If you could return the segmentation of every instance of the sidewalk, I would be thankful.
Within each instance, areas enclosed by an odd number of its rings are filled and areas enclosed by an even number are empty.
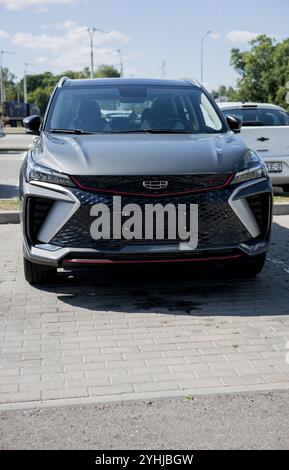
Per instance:
[[[21,233],[19,225],[0,225],[0,300],[1,322],[0,349],[1,354],[0,373],[0,409],[25,406],[33,407],[101,403],[186,396],[191,395],[284,389],[289,389],[289,365],[287,360],[289,333],[288,283],[289,279],[288,250],[289,217],[274,217],[272,248],[263,273],[255,280],[228,278],[218,266],[181,267],[145,269],[136,267],[104,270],[76,270],[70,273],[59,272],[58,283],[32,287],[23,279]]]

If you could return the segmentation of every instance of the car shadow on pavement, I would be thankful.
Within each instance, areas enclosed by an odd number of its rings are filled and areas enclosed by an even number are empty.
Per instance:
[[[243,278],[236,273],[233,277],[225,273],[223,266],[219,264],[195,263],[191,265],[184,264],[113,266],[105,266],[89,269],[80,269],[58,273],[58,283],[42,286],[38,289],[57,294],[59,301],[77,308],[98,311],[112,311],[130,313],[137,313],[154,312],[168,314],[193,315],[231,315],[235,316],[276,315],[289,315],[288,293],[289,283],[289,274],[280,264],[270,261],[279,257],[282,250],[280,246],[289,245],[289,229],[274,223],[272,248],[262,273],[258,277],[251,279]]]
[[[153,269],[153,272],[145,272],[138,269],[131,271],[122,269],[117,272],[76,272],[72,275],[60,274],[60,283],[44,287],[45,292],[56,292],[59,301],[72,307],[96,311],[112,311],[130,313],[150,313],[154,312],[167,314],[196,315],[204,316],[209,315],[240,315],[253,316],[258,315],[289,314],[288,300],[285,295],[280,293],[280,287],[275,291],[266,267],[264,273],[254,280],[228,277],[219,269],[210,267],[210,274],[199,269],[195,270],[190,269],[168,268],[164,270]]]

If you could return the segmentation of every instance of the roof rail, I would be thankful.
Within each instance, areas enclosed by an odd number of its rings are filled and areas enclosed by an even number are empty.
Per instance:
[[[185,81],[189,83],[194,85],[201,86],[200,82],[199,82],[195,79],[190,78],[186,77],[181,77],[179,80]]]
[[[58,88],[62,87],[64,84],[69,78],[65,76],[63,77],[59,80],[59,81],[57,85]]]

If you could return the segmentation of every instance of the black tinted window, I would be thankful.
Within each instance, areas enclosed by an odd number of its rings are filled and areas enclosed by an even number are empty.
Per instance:
[[[231,115],[235,116],[239,118],[243,121],[243,126],[289,126],[289,116],[286,112],[279,110],[267,108],[244,108],[240,109],[236,108],[237,109],[223,110],[224,116]]]
[[[76,130],[91,132],[135,132],[148,130],[159,131],[196,133],[218,133],[228,131],[218,111],[212,100],[199,87],[147,86],[86,86],[64,87],[58,90],[52,104],[45,130],[57,129]]]

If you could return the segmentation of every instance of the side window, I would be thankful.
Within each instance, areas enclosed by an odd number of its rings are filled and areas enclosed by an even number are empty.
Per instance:
[[[237,109],[232,109],[228,110],[224,110],[222,111],[225,116],[225,117],[230,116],[236,117],[236,118],[241,120],[242,122],[243,120],[243,114],[241,110]]]
[[[222,124],[215,110],[208,99],[205,94],[201,94],[201,100],[200,107],[206,126],[216,131],[221,130],[222,128]]]
[[[252,126],[289,126],[289,113],[281,111],[268,108],[268,109],[259,108],[257,109],[237,109],[233,108],[229,110],[227,109],[223,111],[224,116],[231,115],[235,116],[243,121],[243,127]]]

